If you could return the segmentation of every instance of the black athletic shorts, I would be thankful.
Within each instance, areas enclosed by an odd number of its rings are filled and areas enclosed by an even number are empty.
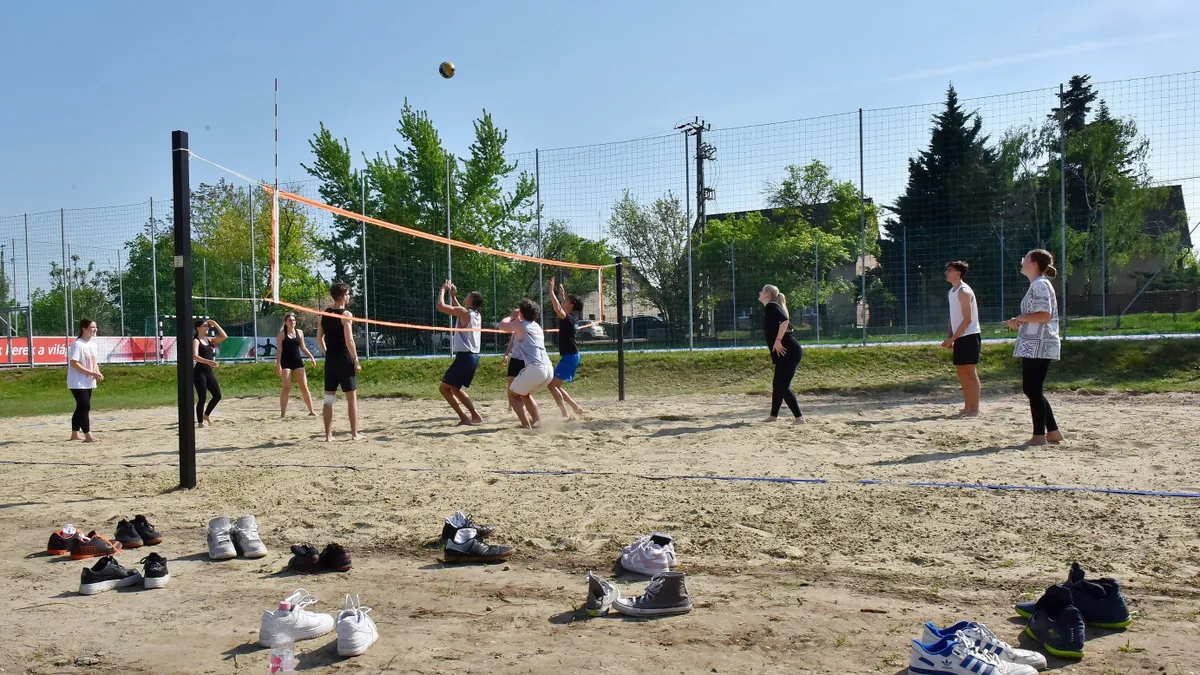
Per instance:
[[[324,377],[324,392],[335,392],[340,387],[345,394],[357,390],[356,373],[353,362],[348,354],[337,357],[326,357]]]
[[[962,336],[955,340],[953,347],[953,364],[957,366],[971,365],[975,365],[979,363],[981,355],[981,335],[979,333]]]
[[[454,360],[444,375],[442,382],[456,388],[469,388],[475,375],[479,360],[479,354],[470,352],[456,352]]]
[[[521,359],[510,357],[508,364],[506,377],[516,377],[525,368],[525,362]]]

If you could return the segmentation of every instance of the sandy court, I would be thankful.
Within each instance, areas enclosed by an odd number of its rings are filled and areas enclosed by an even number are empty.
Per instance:
[[[68,416],[8,419],[0,423],[0,520],[9,534],[0,544],[8,566],[0,581],[0,604],[8,645],[5,672],[202,673],[265,672],[266,652],[254,646],[261,612],[301,585],[321,596],[316,609],[337,613],[344,593],[360,593],[379,625],[382,639],[364,656],[349,661],[335,656],[333,635],[300,644],[301,668],[327,672],[514,673],[655,671],[697,673],[901,673],[923,621],[980,620],[1015,642],[1011,603],[1064,577],[1071,560],[1122,581],[1139,618],[1127,632],[1098,634],[1072,673],[1199,672],[1193,652],[1200,636],[1200,499],[1119,494],[910,487],[908,482],[1067,486],[1200,493],[1200,395],[1052,395],[1068,443],[1023,451],[1012,447],[1028,437],[1028,408],[1020,396],[987,399],[984,419],[953,420],[954,396],[873,395],[802,397],[809,426],[761,425],[767,401],[762,395],[582,401],[592,418],[532,432],[519,430],[501,401],[483,401],[484,427],[458,428],[442,402],[371,398],[361,405],[366,441],[347,443],[344,402],[336,409],[339,443],[321,444],[321,425],[294,400],[287,422],[278,421],[275,399],[225,399],[217,410],[215,427],[198,431],[199,488],[177,491],[175,411],[168,408],[93,413],[99,445],[70,444]],[[649,531],[671,532],[697,608],[689,615],[651,621],[580,617],[588,568],[610,577],[620,547]],[[168,558],[173,580],[165,590],[76,595],[82,562],[44,556],[45,538],[65,521],[112,536],[117,519],[145,512],[168,538],[157,550]],[[501,526],[494,540],[518,546],[509,565],[446,568],[430,545],[444,516],[458,508]],[[271,553],[260,561],[208,562],[203,531],[210,516],[256,513]],[[352,572],[301,578],[283,573],[290,543],[344,543],[355,557]],[[617,582],[627,596],[644,589],[646,579],[622,573]],[[824,479],[825,484],[721,479],[730,477]],[[132,566],[142,552],[126,551],[119,560]]]

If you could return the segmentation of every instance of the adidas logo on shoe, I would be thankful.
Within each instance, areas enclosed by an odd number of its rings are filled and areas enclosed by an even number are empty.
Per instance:
[[[925,644],[918,640],[913,640],[908,671],[909,675],[1036,675],[1037,671],[1033,666],[1002,661],[996,654],[973,648],[973,641],[960,631],[953,635],[942,638],[930,644]]]
[[[1046,658],[1038,652],[1016,648],[1002,640],[983,624],[969,621],[962,621],[946,628],[938,628],[935,624],[926,622],[922,643],[933,644],[944,638],[958,637],[972,649],[995,655],[999,660],[1030,666],[1038,670],[1046,669],[1047,665]]]

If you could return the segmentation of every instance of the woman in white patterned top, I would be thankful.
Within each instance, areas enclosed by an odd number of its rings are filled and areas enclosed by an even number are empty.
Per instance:
[[[1050,406],[1043,393],[1044,382],[1051,362],[1060,359],[1059,317],[1055,292],[1051,280],[1057,276],[1052,254],[1044,249],[1037,249],[1029,252],[1021,261],[1021,273],[1032,282],[1020,305],[1022,314],[1004,322],[1009,328],[1018,331],[1013,355],[1022,359],[1022,388],[1030,403],[1034,434],[1025,446],[1039,446],[1064,440]]]

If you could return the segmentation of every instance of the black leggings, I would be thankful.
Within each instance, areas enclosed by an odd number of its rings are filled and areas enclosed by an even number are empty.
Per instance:
[[[798,341],[785,339],[783,343],[786,354],[780,358],[772,352],[775,367],[772,388],[772,400],[770,416],[774,417],[778,416],[782,403],[786,402],[788,407],[796,418],[803,417],[795,394],[789,389],[802,357],[802,351]]]
[[[90,433],[90,420],[89,416],[91,395],[93,390],[89,388],[87,389],[70,389],[76,403],[76,407],[72,417],[72,431],[77,432]]]
[[[197,392],[196,419],[198,423],[206,416],[210,415],[213,410],[222,398],[220,387],[212,368],[206,364],[197,364],[194,370],[194,384]],[[205,401],[208,394],[212,396],[205,408]]]
[[[1023,358],[1022,369],[1022,387],[1024,394],[1029,398],[1033,425],[1033,436],[1040,436],[1059,430],[1050,405],[1043,393],[1043,386],[1051,363],[1050,359]]]

